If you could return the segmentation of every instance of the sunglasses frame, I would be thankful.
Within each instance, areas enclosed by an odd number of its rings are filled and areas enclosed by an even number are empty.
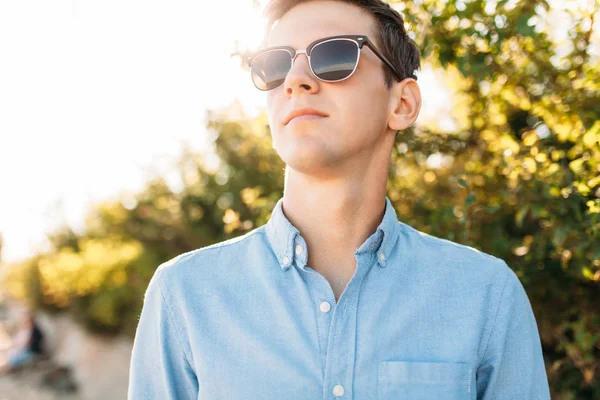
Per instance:
[[[252,74],[252,69],[253,61],[259,56],[272,51],[286,50],[290,55],[290,71],[296,58],[300,54],[305,54],[308,59],[311,73],[318,79],[325,82],[339,82],[350,78],[354,73],[358,66],[360,59],[361,50],[364,45],[370,48],[373,52],[392,72],[400,82],[404,79],[398,72],[387,58],[383,55],[366,35],[337,35],[323,38],[311,42],[305,49],[297,50],[290,46],[277,46],[266,48],[246,57],[246,64],[250,69]],[[316,75],[312,67],[311,60],[311,54],[313,49],[317,46],[324,43],[337,40],[347,40],[353,42],[357,45],[358,53],[357,60],[353,70],[348,76],[338,80],[328,80],[320,78]],[[283,82],[276,87],[269,89],[262,89],[257,86],[253,78],[252,80],[256,88],[262,91],[268,91],[273,90],[281,86]]]

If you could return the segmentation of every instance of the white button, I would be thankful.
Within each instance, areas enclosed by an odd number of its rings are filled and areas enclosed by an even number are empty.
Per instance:
[[[342,385],[335,385],[333,389],[333,395],[337,397],[343,396],[344,394],[344,389]]]
[[[329,303],[324,301],[320,303],[320,310],[325,313],[329,311],[330,311],[331,307]]]
[[[385,256],[384,253],[380,253],[379,256],[380,260],[383,261],[385,260]]]
[[[299,243],[298,245],[297,243],[295,251],[297,255],[300,255],[302,252],[302,247]]]
[[[283,259],[283,261],[285,265],[289,264],[289,259],[286,255]]]

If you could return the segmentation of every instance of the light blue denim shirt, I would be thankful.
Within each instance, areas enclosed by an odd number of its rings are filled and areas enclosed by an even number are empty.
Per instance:
[[[307,265],[307,242],[285,216],[280,198],[266,224],[242,236],[179,255],[159,266],[147,288],[131,355],[128,399],[275,400],[388,399],[550,399],[549,390],[537,325],[527,294],[515,273],[500,259],[464,245],[425,234],[398,220],[390,200],[386,197],[385,215],[374,233],[355,251],[356,270],[337,303],[327,279]]]

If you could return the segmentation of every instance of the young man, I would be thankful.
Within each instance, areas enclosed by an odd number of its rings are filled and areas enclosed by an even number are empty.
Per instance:
[[[161,265],[148,286],[132,353],[128,399],[498,399],[548,399],[549,391],[536,322],[527,296],[516,274],[502,260],[469,247],[424,234],[398,220],[385,190],[395,133],[414,124],[420,110],[421,96],[414,72],[419,66],[419,51],[405,33],[401,16],[380,0],[332,1],[272,0],[268,8],[271,18],[267,48],[248,59],[254,84],[267,92],[267,107],[274,148],[287,165],[284,196],[278,201],[267,224],[235,239],[185,253]]]

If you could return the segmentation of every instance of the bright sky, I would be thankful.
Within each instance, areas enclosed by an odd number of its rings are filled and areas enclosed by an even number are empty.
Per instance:
[[[180,152],[182,141],[187,141],[194,148],[202,148],[204,138],[204,109],[228,106],[237,95],[249,107],[260,105],[263,100],[237,62],[228,55],[234,50],[234,40],[241,39],[250,44],[259,43],[261,31],[259,14],[252,9],[250,1],[141,1],[29,0],[0,2],[0,198],[0,228],[5,240],[3,259],[8,262],[30,255],[31,251],[45,246],[44,233],[65,222],[79,229],[88,203],[113,197],[122,191],[139,189],[150,176],[168,169],[172,158]]]
[[[206,138],[204,110],[228,106],[237,97],[251,115],[264,105],[264,95],[255,89],[248,76],[230,56],[236,40],[251,47],[258,45],[262,32],[260,13],[252,8],[252,0],[206,1],[106,0],[0,1],[0,232],[4,237],[3,262],[14,262],[46,248],[45,233],[65,223],[81,230],[84,215],[90,204],[140,189],[148,178],[169,171],[185,140],[195,149],[202,149]],[[424,68],[418,79],[424,96],[420,120],[449,113],[451,104],[439,76]]]

